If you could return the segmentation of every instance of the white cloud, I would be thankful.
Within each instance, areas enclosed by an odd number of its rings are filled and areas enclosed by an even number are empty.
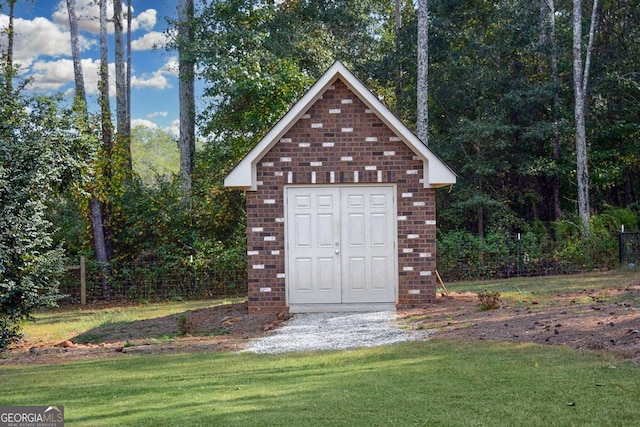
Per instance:
[[[50,91],[60,90],[63,86],[74,82],[74,78],[73,63],[71,59],[61,59],[53,61],[38,61],[33,64],[32,69],[33,83],[28,87],[33,90]],[[85,84],[85,92],[90,95],[98,93],[98,85],[100,60],[89,59],[81,59]],[[115,67],[113,63],[109,63],[110,96],[115,96]]]
[[[158,127],[159,126],[155,123],[149,120],[143,119],[132,119],[131,122],[131,127],[134,128],[138,126],[141,126],[146,127],[152,129],[157,129]]]
[[[42,56],[57,57],[70,55],[70,37],[69,32],[65,31],[59,26],[43,17],[37,17],[32,20],[28,20],[17,18],[14,21],[15,36],[14,43],[14,62],[28,68],[37,58]],[[80,46],[83,51],[89,48],[95,43],[82,36],[80,38]],[[6,28],[8,25],[8,17],[5,15],[0,15],[0,28]],[[6,37],[0,38],[0,48],[6,49]]]
[[[99,3],[94,0],[76,0],[76,13],[80,30],[98,34],[100,30],[99,21]],[[140,29],[149,30],[153,28],[157,22],[157,11],[154,9],[148,9],[135,16],[135,8],[132,8],[133,12],[132,27],[132,33]],[[53,18],[56,23],[68,28],[68,14],[66,0],[60,0],[57,10],[53,14]],[[107,15],[110,20],[113,16],[113,2],[109,1],[107,5]],[[114,32],[114,25],[111,23],[107,25],[107,30],[110,34]],[[123,3],[123,13],[126,17],[127,9],[127,4]],[[127,20],[123,17],[123,25],[125,32],[127,27]]]
[[[152,31],[135,40],[132,40],[131,46],[133,51],[148,50],[156,48],[160,48],[164,46],[167,42],[166,35],[160,32]]]
[[[157,11],[154,9],[147,9],[139,14],[136,18],[134,13],[133,15],[134,19],[132,19],[132,31],[136,31],[137,29],[150,30],[156,26],[157,20]]]
[[[147,115],[148,118],[161,117],[166,117],[168,116],[168,112],[166,111],[159,111]]]
[[[54,61],[38,61],[33,64],[32,69],[33,82],[30,88],[36,90],[54,91],[59,89],[63,86],[74,80],[73,67],[72,61],[68,59],[62,59]]]
[[[144,75],[140,77],[132,76],[131,85],[133,87],[139,88],[143,88],[166,89],[172,87],[170,83],[167,78],[163,75],[161,71],[156,71],[149,75]]]

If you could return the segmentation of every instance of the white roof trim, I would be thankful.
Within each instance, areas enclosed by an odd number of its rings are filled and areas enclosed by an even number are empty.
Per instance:
[[[320,97],[331,84],[339,78],[377,115],[424,163],[424,188],[435,188],[455,184],[457,175],[437,156],[408,128],[357,78],[339,61],[336,61],[327,71],[261,140],[256,145],[225,178],[224,183],[225,187],[231,187],[255,191],[257,187],[257,175],[256,166],[262,158]]]

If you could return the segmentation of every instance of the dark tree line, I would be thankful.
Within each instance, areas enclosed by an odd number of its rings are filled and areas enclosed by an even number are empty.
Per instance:
[[[441,228],[465,229],[481,235],[496,229],[521,230],[536,219],[545,223],[577,218],[578,204],[574,107],[574,5],[567,1],[524,2],[509,0],[429,1],[429,144],[459,173],[459,183],[447,195],[441,193]],[[399,5],[386,1],[285,2],[278,4],[232,0],[208,2],[198,15],[197,54],[210,103],[200,118],[214,156],[225,154],[231,165],[274,123],[333,59],[342,59],[412,127],[416,122],[418,14],[411,1]],[[594,32],[585,110],[585,130],[589,168],[591,213],[597,213],[609,206],[626,207],[639,201],[638,129],[640,125],[638,106],[640,64],[637,59],[640,10],[638,0],[595,2],[582,1],[582,27],[590,29],[593,14]],[[587,52],[588,30],[576,39]]]

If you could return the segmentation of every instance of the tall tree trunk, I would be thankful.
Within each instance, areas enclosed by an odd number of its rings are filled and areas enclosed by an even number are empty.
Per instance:
[[[396,105],[395,112],[401,120],[402,118],[402,109],[400,108],[401,104],[403,84],[403,69],[401,55],[401,36],[400,31],[402,27],[402,0],[395,0],[395,52],[397,64],[396,79],[395,91],[396,99]]]
[[[591,54],[595,32],[595,23],[598,1],[594,0],[593,5],[587,50],[584,65],[582,59],[582,0],[573,0],[573,70],[575,106],[574,110],[577,165],[577,175],[578,207],[583,239],[590,236],[590,214],[589,191],[588,161],[585,118],[586,110],[586,96],[588,85],[588,77]]]
[[[78,21],[76,13],[76,4],[75,0],[67,0],[67,7],[69,15],[70,32],[75,84],[74,107],[87,121],[88,115],[85,86],[79,46],[79,36]],[[110,298],[110,287],[108,278],[109,274],[108,265],[109,260],[107,254],[105,238],[102,217],[102,210],[100,202],[96,196],[92,195],[89,201],[90,215],[92,226],[93,243],[96,260],[101,268],[101,285],[103,294],[106,298]]]
[[[115,42],[115,69],[116,91],[116,112],[117,132],[116,136],[118,144],[124,151],[129,173],[132,169],[132,164],[130,142],[130,136],[127,131],[128,127],[127,122],[127,104],[129,95],[127,90],[124,51],[123,22],[122,0],[113,0],[113,7],[114,17],[113,15]]]
[[[195,117],[194,72],[195,63],[189,49],[194,41],[193,31],[194,7],[193,0],[178,0],[178,42],[179,64],[179,95],[180,117],[180,170],[181,188],[185,195],[190,192],[192,185],[192,175],[194,167],[195,145]]]
[[[78,21],[76,13],[76,0],[66,0],[69,17],[71,44],[74,74],[75,86],[74,103],[81,113],[86,117],[88,116],[84,79],[80,53],[79,40],[79,34]]]
[[[418,47],[417,62],[417,135],[425,145],[428,145],[428,63],[429,59],[428,50],[428,30],[429,26],[428,17],[428,0],[418,0],[418,38],[417,43]]]
[[[112,177],[113,125],[112,123],[109,96],[108,48],[107,41],[107,4],[108,0],[100,0],[100,57],[99,80],[98,84],[101,113],[101,127],[102,145],[106,158],[103,167],[103,174],[102,179],[106,182],[110,184]],[[113,242],[111,228],[108,226],[110,217],[110,205],[107,200],[103,210],[103,221],[107,259],[111,259],[113,251]]]
[[[552,157],[555,167],[551,179],[553,208],[553,212],[555,221],[561,220],[562,214],[560,200],[560,190],[559,167],[561,159],[559,125],[559,115],[560,107],[558,65],[558,53],[555,26],[555,15],[556,13],[554,0],[541,0],[540,5],[540,14],[541,26],[539,42],[541,47],[549,51],[548,55],[542,55],[539,65],[539,73],[543,74],[543,64],[548,57],[550,63],[552,83],[553,87],[552,92],[553,105],[551,115],[553,130],[553,140]]]
[[[98,264],[98,269],[100,273],[100,280],[102,292],[105,299],[110,299],[111,295],[109,259],[105,237],[105,234],[103,224],[101,203],[95,195],[92,195],[89,202],[90,214],[92,225],[92,230],[96,260]]]
[[[111,156],[112,146],[112,128],[110,107],[109,94],[108,48],[107,41],[107,0],[100,0],[100,56],[99,79],[99,94],[101,111],[102,139],[103,144],[108,160]]]
[[[129,0],[127,7],[127,56],[126,79],[126,135],[128,135],[129,141],[129,151],[130,169],[133,170],[131,153],[130,148],[131,126],[131,74],[132,66],[131,68],[132,57],[131,52],[132,32],[131,28],[132,22],[132,6],[131,4],[133,0]]]
[[[554,212],[554,219],[559,222],[562,218],[562,213],[560,199],[560,169],[561,157],[559,123],[560,102],[558,64],[558,50],[555,27],[555,15],[556,13],[554,0],[546,0],[548,3],[548,11],[550,31],[550,35],[549,39],[551,47],[551,70],[553,86],[553,109],[552,113],[553,127],[553,157],[556,168],[553,175],[552,181]]]
[[[7,50],[5,66],[5,89],[7,94],[11,94],[13,91],[13,79],[15,72],[13,65],[14,34],[14,15],[16,0],[8,0],[9,8],[9,22],[6,30],[7,34]]]

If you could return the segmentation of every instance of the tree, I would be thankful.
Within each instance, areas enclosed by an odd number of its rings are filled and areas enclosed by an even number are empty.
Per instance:
[[[126,101],[126,119],[125,134],[131,137],[131,84],[132,62],[132,14],[133,12],[131,4],[132,0],[129,0],[127,7],[127,56],[126,79],[126,92],[127,96]],[[132,159],[131,148],[130,146],[131,142],[129,137],[129,160],[132,160],[128,167],[133,168]]]
[[[191,47],[195,41],[193,28],[194,14],[194,7],[193,0],[178,0],[178,20],[177,24],[178,32],[179,71],[179,94],[180,116],[180,136],[179,140],[180,152],[180,175],[182,191],[186,194],[191,190],[192,182],[192,174],[194,169],[195,143],[195,93],[194,86],[195,62]]]
[[[401,32],[402,24],[402,0],[395,0],[395,11],[394,34],[395,56],[399,58],[402,44]],[[401,61],[396,61],[397,63],[396,81],[395,88],[395,94],[396,100],[400,99],[402,95],[403,81],[403,67]],[[402,119],[401,111],[396,107],[396,114]]]
[[[81,118],[82,122],[81,129],[87,137],[93,133],[88,126],[89,115],[87,105],[83,71],[81,61],[79,42],[79,36],[78,21],[76,11],[76,4],[75,0],[67,0],[67,8],[69,16],[71,42],[75,84],[74,108]],[[92,226],[93,246],[95,254],[96,260],[103,270],[101,276],[101,281],[104,295],[109,295],[108,271],[106,267],[109,261],[107,250],[103,219],[101,203],[97,195],[98,191],[95,185],[95,176],[94,178],[94,188],[89,191],[89,214]]]
[[[9,16],[8,14],[9,22],[6,30],[7,36],[7,44],[6,59],[4,62],[5,68],[4,72],[5,82],[5,91],[10,94],[13,90],[13,78],[15,75],[13,61],[14,35],[14,15],[16,0],[8,0],[9,10]]]
[[[68,124],[61,124],[54,103],[46,99],[26,100],[7,99],[7,94],[3,91],[1,95],[2,105],[0,115],[3,123],[11,123],[11,131],[0,133],[0,351],[21,338],[20,321],[30,319],[33,310],[54,305],[59,298],[58,293],[59,275],[63,267],[63,249],[52,241],[53,226],[46,218],[47,203],[61,182],[68,156],[65,152],[65,136],[61,135]],[[24,112],[29,107],[29,113]]]
[[[7,31],[10,35],[2,75],[6,83],[0,90],[0,352],[22,338],[20,322],[31,318],[33,310],[54,305],[58,299],[58,275],[62,270],[63,249],[52,241],[52,225],[45,217],[48,202],[59,188],[64,185],[64,177],[73,163],[70,149],[73,145],[74,135],[69,130],[69,121],[58,112],[56,100],[45,98],[28,99],[21,96],[22,84],[15,90],[12,83],[15,76],[15,69],[12,62],[13,40],[13,17],[11,15]],[[10,14],[13,15],[15,1],[10,1]]]
[[[100,62],[98,87],[99,91],[101,134],[102,143],[100,159],[98,159],[97,178],[98,191],[103,192],[102,196],[104,201],[103,218],[103,233],[105,241],[106,254],[104,258],[106,263],[110,262],[114,251],[113,242],[113,232],[110,222],[112,218],[111,205],[108,199],[114,169],[117,165],[113,161],[113,127],[110,108],[109,95],[108,53],[107,38],[107,0],[100,0],[100,12],[99,16],[100,26]],[[112,295],[108,278],[108,269],[107,264],[102,264],[103,275],[101,279],[104,297],[108,299]],[[98,213],[93,211],[94,205],[92,205],[92,216]]]
[[[560,134],[559,125],[561,105],[560,100],[560,82],[558,68],[558,46],[556,32],[556,13],[555,0],[540,0],[540,29],[539,40],[540,56],[538,68],[538,74],[544,75],[547,61],[549,63],[550,69],[552,89],[552,112],[551,116],[553,131],[552,168],[553,168],[551,180],[554,217],[555,221],[560,221],[562,217],[562,210],[560,200],[560,170],[559,166],[561,159]]]
[[[127,83],[127,71],[125,69],[125,53],[123,31],[123,17],[122,0],[113,0],[113,15],[115,47],[115,69],[116,91],[116,121],[117,125],[116,142],[125,159],[125,166],[130,174],[132,167],[131,152],[130,141],[130,118],[128,115],[128,106],[130,95]]]
[[[591,54],[593,47],[598,0],[593,0],[590,30],[584,65],[582,55],[582,0],[573,0],[573,71],[575,104],[574,109],[577,173],[578,207],[582,236],[586,238],[590,235],[590,214],[588,161],[585,118],[586,110],[586,101]]]
[[[373,0],[357,2],[346,0],[327,2],[259,2],[255,0],[223,0],[210,3],[204,7],[196,21],[196,56],[205,86],[202,94],[212,103],[204,108],[202,129],[204,136],[211,136],[212,142],[234,162],[246,153],[324,71],[337,59],[341,59],[367,82],[375,73],[377,36],[376,32],[380,23],[378,14],[388,2]]]
[[[429,23],[428,0],[418,0],[418,31],[417,38],[418,52],[417,101],[417,136],[421,139],[424,144],[428,145],[428,128],[429,124],[428,117],[428,74],[429,54],[428,45]]]
[[[166,179],[179,172],[180,158],[180,154],[177,142],[172,135],[160,129],[153,129],[142,126],[137,126],[132,129],[132,152],[133,164],[135,173],[145,185],[152,186],[157,183],[159,178]]]

